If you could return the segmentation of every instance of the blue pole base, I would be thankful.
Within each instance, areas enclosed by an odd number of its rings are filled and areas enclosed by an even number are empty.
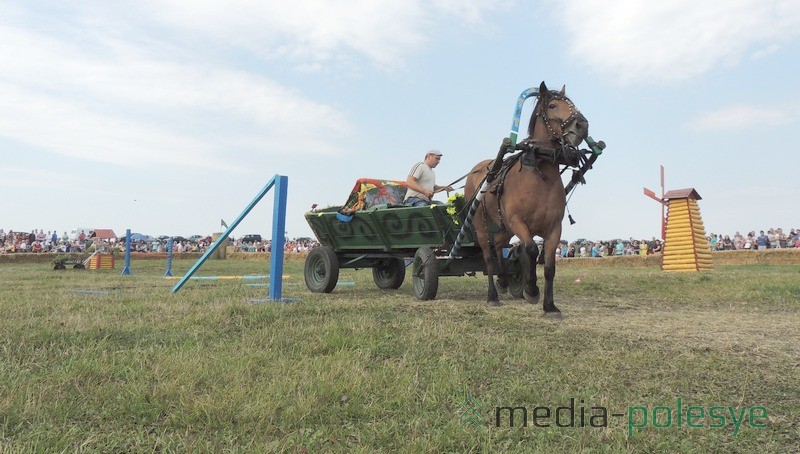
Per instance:
[[[130,268],[131,238],[131,230],[126,228],[125,252],[125,256],[124,267],[121,274],[124,275],[131,275],[132,273]]]
[[[302,299],[296,298],[282,298],[277,300],[269,299],[250,299],[249,301],[253,303],[283,303],[287,304],[298,301],[302,301]]]

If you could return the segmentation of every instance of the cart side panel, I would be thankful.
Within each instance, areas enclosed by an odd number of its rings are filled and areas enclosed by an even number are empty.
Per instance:
[[[310,212],[305,215],[307,221],[318,241],[321,245],[330,247],[334,250],[338,250],[338,243],[334,234],[330,227],[330,220],[327,218],[325,213],[316,213]]]
[[[413,249],[424,246],[448,248],[453,242],[459,231],[459,226],[454,223],[451,216],[446,211],[447,207],[443,205],[433,205],[434,206],[398,208],[379,210],[372,212],[376,219],[376,224],[379,224],[393,249]],[[472,246],[471,242],[464,246]]]
[[[383,251],[387,250],[374,220],[365,212],[360,212],[353,216],[349,222],[343,222],[338,219],[336,212],[321,212],[317,213],[307,213],[306,217],[320,244],[330,247],[336,251],[340,251],[356,249],[363,250],[374,250]]]
[[[364,251],[411,251],[422,246],[445,248],[450,247],[459,230],[459,226],[455,224],[444,206],[435,206],[390,208],[371,211],[361,211],[354,214],[349,222],[340,221],[335,211],[326,211],[314,213],[306,213],[306,218],[320,244],[330,247],[337,251],[357,250]],[[469,248],[472,244],[469,240],[463,245]]]
[[[374,211],[372,214],[383,229],[387,239],[392,248],[416,248],[423,245],[438,245],[443,239],[442,230],[430,207],[409,207]]]

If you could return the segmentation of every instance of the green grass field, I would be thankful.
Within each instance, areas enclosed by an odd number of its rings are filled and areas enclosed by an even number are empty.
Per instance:
[[[501,308],[486,307],[485,277],[441,278],[438,300],[423,303],[414,299],[409,276],[398,291],[381,291],[372,284],[371,270],[343,270],[339,281],[356,282],[326,294],[311,294],[303,284],[302,261],[288,261],[283,293],[292,303],[252,303],[251,299],[266,298],[267,288],[245,285],[254,281],[190,281],[177,295],[169,292],[175,281],[163,280],[163,261],[134,261],[132,277],[113,271],[53,271],[48,264],[0,264],[0,446],[4,452],[275,452],[330,452],[659,451],[798,452],[800,446],[800,268],[796,266],[719,267],[714,273],[666,274],[655,268],[561,268],[556,279],[556,302],[565,315],[560,322],[544,318],[540,309],[506,297]],[[242,275],[267,273],[265,261],[209,261],[198,274]],[[501,410],[500,428],[496,423],[497,407],[517,407],[512,428],[508,410]],[[172,271],[181,274],[194,262],[177,261]]]

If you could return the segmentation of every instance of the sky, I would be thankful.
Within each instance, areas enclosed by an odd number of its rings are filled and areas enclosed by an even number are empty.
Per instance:
[[[696,188],[706,233],[799,228],[796,132],[800,123],[800,0],[729,0],[724,2],[605,0],[514,1],[510,0],[339,0],[249,1],[163,0],[58,2],[0,1],[0,228],[27,231],[36,229],[64,231],[79,227],[125,229],[155,236],[207,234],[221,230],[220,219],[230,224],[275,174],[288,176],[287,237],[314,236],[302,215],[313,206],[342,205],[358,177],[404,180],[411,166],[433,147],[445,154],[436,171],[440,186],[458,179],[481,160],[493,157],[511,126],[517,96],[540,82],[565,91],[587,118],[591,137],[608,145],[567,205],[577,224],[564,223],[563,239],[649,238],[660,235],[660,205],[642,194],[645,186],[660,194],[659,165],[665,167],[666,189]],[[272,236],[272,196],[270,192],[232,234],[237,237],[250,233]],[[520,130],[525,132],[534,100],[528,100]]]

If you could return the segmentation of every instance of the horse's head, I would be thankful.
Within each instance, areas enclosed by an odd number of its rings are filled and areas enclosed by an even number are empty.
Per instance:
[[[536,105],[530,119],[528,131],[530,139],[545,139],[560,142],[565,142],[577,148],[588,135],[588,121],[575,106],[573,102],[565,95],[565,86],[559,91],[550,91],[543,81],[539,88]]]

